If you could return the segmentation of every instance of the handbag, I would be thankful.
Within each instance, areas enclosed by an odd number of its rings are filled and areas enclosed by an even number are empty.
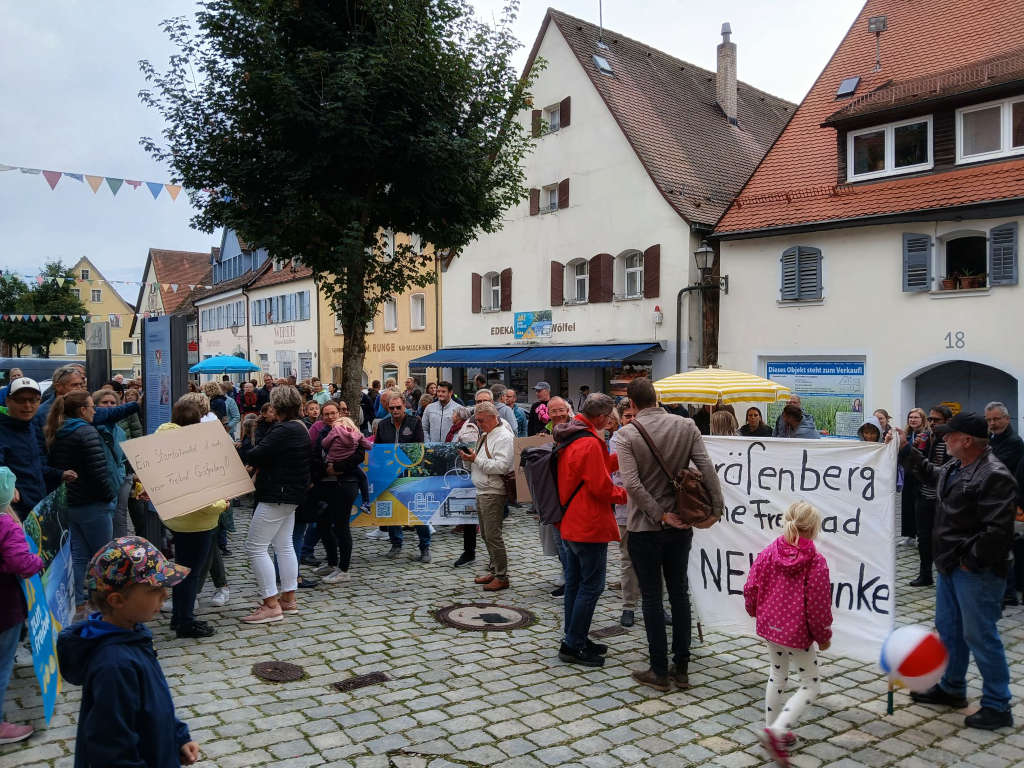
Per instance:
[[[517,486],[515,471],[510,471],[502,476],[506,498],[506,502],[513,505],[518,503]],[[480,447],[482,447],[489,458],[493,458],[486,444],[487,435],[485,434],[480,443]]]
[[[634,419],[631,423],[635,426],[660,467],[675,490],[675,512],[683,523],[698,528],[708,528],[718,521],[718,517],[712,513],[711,499],[702,481],[702,475],[699,470],[687,466],[680,469],[674,475],[670,472],[663,459],[643,425]]]

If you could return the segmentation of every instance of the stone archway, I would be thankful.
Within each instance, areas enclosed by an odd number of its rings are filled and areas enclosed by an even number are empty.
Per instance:
[[[959,404],[960,410],[982,413],[986,404],[993,401],[1003,402],[1010,412],[1014,429],[1018,428],[1017,417],[1019,410],[1019,391],[1020,383],[1014,376],[996,367],[968,360],[954,360],[922,369],[913,376],[913,400],[919,406],[926,409],[941,403]]]

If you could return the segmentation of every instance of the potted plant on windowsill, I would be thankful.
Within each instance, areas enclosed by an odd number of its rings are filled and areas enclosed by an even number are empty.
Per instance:
[[[943,279],[940,281],[941,289],[945,291],[952,290],[956,289],[957,285],[957,279],[955,275]]]
[[[958,285],[960,289],[976,289],[984,287],[985,275],[980,273],[973,273],[968,270],[964,270],[958,277]]]

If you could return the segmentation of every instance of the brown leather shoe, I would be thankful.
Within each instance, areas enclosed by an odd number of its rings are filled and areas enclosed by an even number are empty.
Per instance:
[[[473,583],[481,585],[488,584],[495,578],[493,574],[487,573],[482,575],[475,578]]]
[[[689,688],[688,673],[686,667],[680,667],[674,664],[669,667],[669,677],[679,690],[685,690]]]
[[[497,591],[509,588],[509,581],[507,578],[495,577],[483,587],[483,591]]]
[[[671,688],[668,675],[660,676],[650,669],[642,671],[633,670],[631,674],[634,680],[642,684],[663,692],[668,692]]]

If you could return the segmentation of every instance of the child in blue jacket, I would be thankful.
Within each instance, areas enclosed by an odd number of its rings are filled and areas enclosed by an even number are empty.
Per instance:
[[[142,624],[158,615],[169,588],[181,582],[190,569],[169,563],[155,546],[140,537],[130,536],[110,541],[92,559],[84,582],[92,603],[100,611],[60,632],[57,645],[61,673],[68,682],[83,686],[76,739],[74,768],[89,768],[93,766],[137,766],[141,768],[174,768],[195,763],[199,758],[199,745],[192,740],[187,725],[176,718],[170,690],[154,651],[151,632]]]

